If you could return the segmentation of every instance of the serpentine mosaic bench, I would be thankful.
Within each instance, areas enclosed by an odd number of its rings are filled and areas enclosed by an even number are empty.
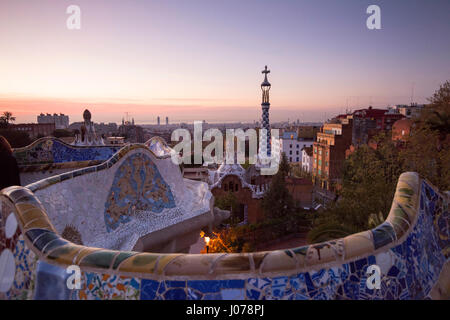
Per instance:
[[[14,149],[14,154],[20,169],[22,186],[40,180],[47,177],[80,168],[96,165],[105,161],[112,157],[116,152],[120,150],[121,146],[76,146],[70,145],[57,138],[49,137],[45,137],[37,140],[25,147]]]
[[[60,139],[52,137],[45,137],[37,140],[25,147],[13,149],[14,155],[20,168],[22,185],[27,185],[51,176],[61,174],[76,169],[97,165],[109,159],[118,151],[123,147],[121,146],[76,146],[68,144]],[[155,155],[160,156],[171,152],[163,138],[156,136],[148,140],[145,144]]]
[[[37,188],[10,187],[1,191],[1,266],[0,299],[33,298],[92,299],[427,299],[440,284],[448,285],[449,279],[440,275],[449,257],[449,221],[448,198],[416,174],[409,172],[400,176],[390,212],[385,222],[373,229],[332,241],[296,248],[266,252],[234,254],[166,254],[119,251],[77,245],[62,238],[53,225],[52,217],[36,192]],[[74,264],[81,267],[81,288],[69,290],[66,285],[66,268]],[[366,285],[368,265],[377,264],[381,270],[381,289],[369,289]]]

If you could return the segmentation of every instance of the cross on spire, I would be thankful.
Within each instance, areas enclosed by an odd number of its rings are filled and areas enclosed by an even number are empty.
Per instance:
[[[266,65],[264,70],[262,71],[263,75],[264,73],[266,77],[269,72],[270,74],[270,70],[267,69],[267,65]]]

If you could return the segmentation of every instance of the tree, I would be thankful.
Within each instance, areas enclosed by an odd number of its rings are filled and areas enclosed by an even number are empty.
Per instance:
[[[292,196],[286,186],[285,180],[286,172],[286,168],[283,164],[283,157],[280,166],[279,171],[273,177],[269,189],[265,194],[261,202],[261,206],[267,218],[276,218],[285,217],[290,218],[290,216],[294,211],[294,202]]]
[[[0,129],[0,135],[4,136],[8,141],[10,144],[12,148],[17,148],[24,147],[30,144],[32,141],[29,136],[28,133],[22,131],[18,131],[5,129]]]
[[[215,198],[215,201],[214,206],[218,207],[219,209],[226,210],[230,211],[230,215],[229,222],[233,225],[239,222],[237,216],[236,211],[237,213],[239,203],[235,195],[230,191],[228,193],[220,197]]]
[[[279,171],[282,172],[283,176],[285,177],[289,175],[291,170],[290,165],[287,158],[286,154],[283,152],[281,155],[281,157],[279,167]]]
[[[431,129],[431,130],[439,132],[441,140],[445,139],[446,135],[450,134],[450,81],[446,81],[433,95],[430,99],[429,97],[430,104],[426,106],[422,112],[421,116],[419,120],[419,126],[425,126]]]
[[[378,146],[375,150],[366,145],[361,146],[345,160],[344,164],[342,184],[339,201],[333,204],[327,209],[319,213],[313,223],[313,227],[308,236],[309,241],[318,241],[329,240],[334,238],[365,230],[373,226],[374,221],[378,222],[384,220],[389,212],[399,175],[403,172],[403,164],[399,156],[399,152],[387,134],[383,133],[375,137]]]
[[[384,221],[389,213],[399,176],[402,172],[409,171],[418,172],[421,177],[429,180],[441,190],[450,190],[450,124],[449,120],[450,108],[450,84],[448,80],[430,99],[430,104],[425,107],[420,116],[415,122],[405,146],[397,148],[386,133],[382,133],[375,137],[378,146],[375,150],[366,145],[361,146],[344,161],[343,182],[339,200],[323,211],[317,214],[313,222],[313,227],[307,238],[312,242],[328,240],[372,228]]]
[[[17,119],[12,115],[12,113],[8,111],[4,111],[2,116],[0,116],[0,126],[4,128],[5,128],[11,123],[9,122],[13,122]]]
[[[406,147],[401,153],[402,161],[405,163],[404,170],[418,172],[420,176],[426,178],[442,190],[450,190],[450,82],[446,81],[434,94],[429,100],[430,104],[425,107],[421,113],[420,117],[416,120],[412,129],[412,133],[407,141]]]

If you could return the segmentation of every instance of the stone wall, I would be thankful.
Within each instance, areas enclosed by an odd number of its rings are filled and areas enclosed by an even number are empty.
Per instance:
[[[425,299],[430,297],[438,285],[448,286],[448,272],[441,272],[450,255],[448,198],[414,173],[405,173],[400,176],[391,210],[385,222],[376,228],[333,241],[284,250],[238,254],[163,254],[108,250],[77,245],[62,239],[53,226],[41,201],[30,189],[18,187],[6,188],[0,192],[1,204],[0,240],[2,275],[0,286],[0,299],[30,298],[93,299],[351,299]],[[69,290],[66,285],[66,268],[70,265],[81,266],[81,288]],[[366,284],[368,267],[375,264],[381,268],[381,289],[369,289]]]

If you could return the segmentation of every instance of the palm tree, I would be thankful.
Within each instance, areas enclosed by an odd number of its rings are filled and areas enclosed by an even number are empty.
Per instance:
[[[10,122],[14,122],[16,119],[17,118],[13,117],[12,112],[6,111],[5,111],[1,117],[0,115],[0,123],[5,124],[3,125],[8,126]]]

